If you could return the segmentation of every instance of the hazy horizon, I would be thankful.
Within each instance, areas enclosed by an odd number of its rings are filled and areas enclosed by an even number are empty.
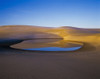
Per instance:
[[[100,1],[98,0],[1,0],[0,3],[0,21],[0,26],[5,25],[32,25],[41,26],[52,27],[69,26],[83,28],[100,28],[100,14],[99,16],[100,10]]]

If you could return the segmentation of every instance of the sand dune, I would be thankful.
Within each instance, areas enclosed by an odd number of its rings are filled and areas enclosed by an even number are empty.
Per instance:
[[[13,25],[15,26],[4,26],[0,27],[0,70],[0,79],[100,79],[100,29],[84,29],[80,28],[68,27],[50,28],[41,27],[33,26],[19,26]],[[51,43],[51,45],[65,47],[65,44],[69,41],[73,41],[72,44],[68,44],[68,46],[73,46],[77,44],[79,45],[81,44],[82,46],[83,47],[78,50],[74,51],[67,51],[63,52],[59,51],[51,51],[53,52],[47,51],[32,51],[17,49],[9,47],[7,46],[11,45],[21,47],[20,45],[24,45],[23,46],[27,48],[28,47],[27,45],[25,46],[25,44],[30,44],[30,46],[38,46],[37,42],[40,42],[37,40],[33,42],[37,43],[33,45],[31,42],[33,41],[26,41],[28,40],[35,39],[39,37],[44,38],[61,38],[65,39],[63,41]],[[47,43],[46,39],[45,41],[41,42],[41,44],[40,48],[46,45],[43,43]],[[54,41],[50,41],[48,42],[52,42]],[[7,47],[2,47],[5,46]]]
[[[39,27],[38,25],[38,27],[34,26],[29,26],[17,25],[15,26],[4,26],[0,27],[0,38],[8,38],[21,39],[27,39],[40,38],[60,38],[58,37],[62,38],[60,36],[53,34],[48,33],[48,31],[52,29],[52,28],[43,27]]]
[[[9,39],[24,40],[38,38],[63,38],[65,40],[78,41],[82,42],[97,43],[99,40],[100,42],[100,29],[84,29],[80,28],[70,27],[65,26],[56,28],[40,27],[39,25],[37,28],[37,26],[17,25],[10,25],[12,26],[8,25],[10,26],[1,26],[0,29],[0,38],[1,40],[4,39],[2,40],[7,39],[5,40]]]
[[[52,38],[57,38],[57,36],[61,38],[62,37],[63,38],[67,36],[68,35],[77,35],[81,36],[81,35],[85,36],[89,35],[93,35],[97,34],[100,35],[100,29],[87,29],[79,28],[64,26],[65,27],[52,28],[44,27],[36,26],[32,26],[18,25],[10,25],[12,26],[8,25],[10,26],[1,26],[0,29],[0,38],[4,38],[8,37],[11,38],[9,37],[15,38],[19,38],[17,37],[25,39],[26,38],[33,38],[31,37],[36,38],[40,37],[41,39],[43,34],[45,36],[42,38],[47,38],[51,37]],[[54,37],[53,36],[54,34]]]

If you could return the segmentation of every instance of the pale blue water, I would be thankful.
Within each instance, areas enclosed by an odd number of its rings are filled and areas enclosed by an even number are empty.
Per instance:
[[[77,50],[81,48],[81,46],[77,47],[73,47],[67,48],[53,47],[49,47],[37,48],[31,48],[25,49],[23,50],[28,50],[41,51],[73,51]]]

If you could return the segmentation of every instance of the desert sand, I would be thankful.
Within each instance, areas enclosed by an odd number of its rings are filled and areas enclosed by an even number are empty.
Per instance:
[[[0,29],[0,52],[0,79],[100,79],[100,29],[86,29],[70,27],[67,27],[51,28],[27,26],[1,26]],[[22,44],[22,41],[37,38],[41,38],[39,37],[48,38],[60,38],[64,40],[65,41],[73,41],[77,43],[79,43],[83,45],[81,49],[74,51],[68,51],[64,52],[58,51],[54,52],[46,51],[30,51],[12,48],[13,44],[16,46],[17,44],[17,46]],[[64,46],[61,41],[61,43],[57,44],[58,45]],[[12,41],[13,39],[13,43]],[[10,40],[10,44],[9,42]]]

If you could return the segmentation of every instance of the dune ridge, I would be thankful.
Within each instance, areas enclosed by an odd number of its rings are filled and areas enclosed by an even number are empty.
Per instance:
[[[10,25],[6,26],[1,26],[0,29],[0,42],[1,40],[0,45],[3,39],[3,42],[9,41],[9,39],[14,40],[26,40],[38,38],[61,38],[65,40],[75,41],[80,42],[85,42],[93,44],[97,46],[100,46],[100,42],[99,44],[100,38],[100,29],[90,29],[80,28],[65,26],[60,27],[56,28],[44,27],[36,26],[20,25]],[[16,42],[17,44],[17,41]]]

